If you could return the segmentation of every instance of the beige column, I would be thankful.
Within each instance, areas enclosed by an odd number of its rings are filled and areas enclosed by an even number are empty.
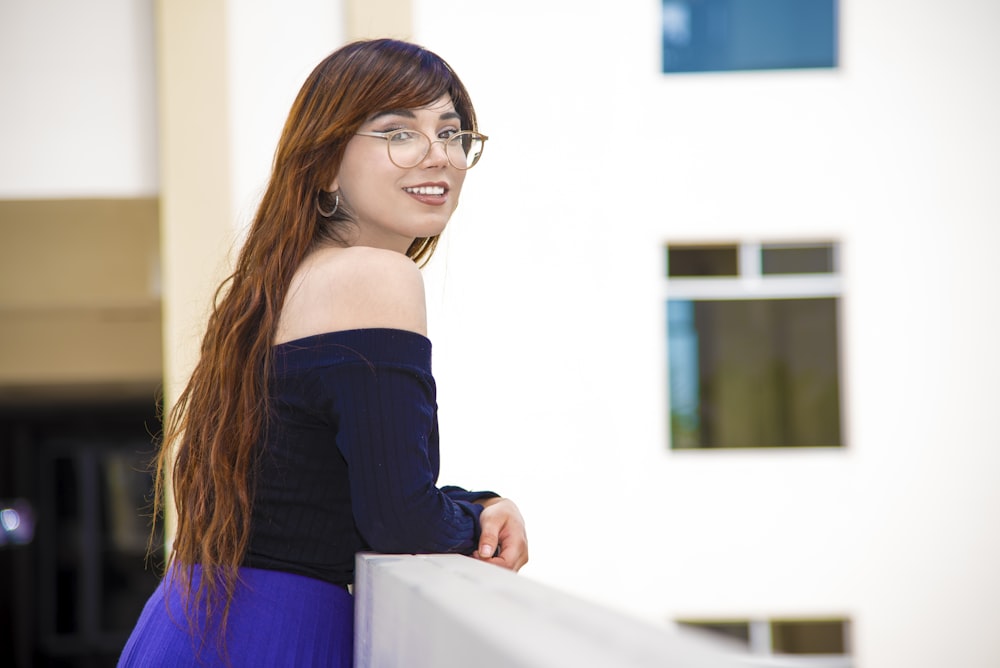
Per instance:
[[[168,408],[182,389],[196,361],[214,287],[228,274],[228,258],[233,236],[229,181],[230,168],[226,51],[227,45],[226,4],[224,0],[157,0],[156,5],[156,24],[160,157],[160,210],[164,372],[164,399]],[[166,526],[169,546],[173,527],[173,512],[168,512]]]
[[[227,83],[225,0],[159,0],[157,6],[158,74],[160,157],[161,250],[164,321],[164,354],[166,397],[171,400],[177,396],[196,359],[213,289],[228,272],[228,255],[234,239],[229,184],[230,163]]]
[[[385,37],[407,40],[412,39],[413,28],[411,0],[345,0],[346,37],[350,40],[366,38]]]

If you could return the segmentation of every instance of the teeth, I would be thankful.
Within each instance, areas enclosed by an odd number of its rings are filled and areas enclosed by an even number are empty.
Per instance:
[[[438,186],[425,186],[421,187],[410,187],[404,188],[405,191],[410,193],[424,195],[443,195],[445,191],[444,187]]]

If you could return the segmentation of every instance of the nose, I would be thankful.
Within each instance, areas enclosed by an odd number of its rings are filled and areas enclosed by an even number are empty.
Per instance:
[[[447,152],[447,148],[444,140],[438,139],[432,141],[422,162],[425,167],[445,166],[449,163]],[[436,145],[440,145],[439,149]]]

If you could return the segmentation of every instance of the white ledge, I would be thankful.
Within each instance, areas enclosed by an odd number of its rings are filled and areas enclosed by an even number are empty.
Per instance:
[[[356,561],[355,608],[355,668],[543,668],[569,666],[576,668],[748,668],[752,666],[779,665],[791,668],[805,664],[790,661],[772,664],[684,629],[657,628],[553,589],[500,568],[460,555],[391,555],[359,554]]]

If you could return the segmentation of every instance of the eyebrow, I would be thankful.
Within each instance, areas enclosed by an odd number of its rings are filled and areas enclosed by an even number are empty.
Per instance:
[[[416,115],[412,110],[406,109],[396,109],[394,110],[387,110],[376,113],[369,118],[367,122],[373,122],[385,116],[401,116],[406,118],[415,119]],[[441,114],[439,118],[441,120],[461,119],[460,115],[455,111],[449,111]]]

